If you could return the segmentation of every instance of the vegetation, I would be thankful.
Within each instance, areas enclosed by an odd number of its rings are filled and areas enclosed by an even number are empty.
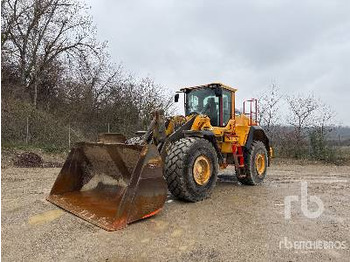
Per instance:
[[[336,128],[335,121],[336,114],[323,102],[311,93],[307,94],[287,95],[282,94],[276,84],[274,84],[263,92],[259,99],[260,112],[258,117],[261,125],[264,126],[272,142],[276,156],[281,157],[316,160],[333,163],[343,163],[347,158],[340,146],[344,144],[344,142],[332,140],[331,136]],[[283,114],[282,109],[284,106],[286,109]]]
[[[145,129],[150,120],[150,112],[157,108],[162,108],[168,113],[171,106],[171,100],[163,88],[149,78],[139,79],[129,73],[121,66],[111,62],[106,43],[96,41],[96,32],[86,4],[80,0],[1,0],[1,52],[2,62],[1,66],[2,102],[1,112],[2,116],[2,147],[36,147],[52,151],[66,150],[77,140],[96,140],[97,133],[106,132],[119,132],[131,137],[135,131]],[[329,138],[334,125],[334,114],[331,109],[311,94],[287,95],[281,94],[275,83],[259,97],[260,112],[259,120],[270,135],[276,156],[313,159],[336,163],[347,151],[336,146],[338,138]]]
[[[2,146],[33,146],[57,149],[68,148],[70,144],[78,140],[95,140],[99,132],[119,132],[131,136],[137,130],[145,128],[149,121],[150,112],[158,107],[169,111],[171,101],[163,88],[149,78],[139,79],[129,73],[120,65],[113,64],[110,60],[106,43],[101,43],[96,40],[96,33],[86,4],[79,0],[1,0],[2,31],[1,40],[2,55],[1,73],[2,95]]]

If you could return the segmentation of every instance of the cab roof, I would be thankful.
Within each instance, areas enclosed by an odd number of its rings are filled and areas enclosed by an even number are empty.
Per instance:
[[[188,87],[182,88],[181,87],[180,92],[186,92],[184,93],[191,91],[195,89],[204,88],[215,88],[220,87],[218,88],[223,88],[232,92],[236,92],[238,90],[222,83],[218,82],[213,82],[215,83],[211,83],[202,85]]]

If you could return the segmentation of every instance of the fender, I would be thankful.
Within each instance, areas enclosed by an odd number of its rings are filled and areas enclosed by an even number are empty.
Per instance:
[[[166,151],[167,145],[175,141],[179,140],[184,137],[184,132],[190,129],[196,117],[193,117],[173,133],[165,139],[165,141],[159,145],[158,149],[163,160],[165,159],[166,155]]]
[[[198,137],[203,138],[209,141],[213,146],[217,154],[219,164],[223,164],[224,163],[224,159],[220,149],[218,146],[216,138],[213,132],[206,130],[194,131],[196,130],[186,130],[188,131],[183,131],[184,136],[187,137]]]
[[[269,151],[270,153],[270,141],[267,135],[263,129],[259,126],[251,126],[250,128],[246,142],[244,146],[246,148],[250,148],[254,140],[262,141],[265,145],[266,149],[268,153],[268,166],[270,166],[271,158]]]

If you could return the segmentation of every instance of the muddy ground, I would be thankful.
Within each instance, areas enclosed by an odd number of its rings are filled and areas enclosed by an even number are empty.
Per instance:
[[[57,168],[2,168],[2,261],[239,261],[350,261],[350,166],[296,165],[273,165],[264,183],[258,187],[242,186],[231,177],[222,175],[211,198],[199,203],[185,203],[169,198],[162,212],[156,216],[133,224],[121,231],[107,232],[59,209],[45,200],[59,171]],[[301,181],[308,181],[308,196],[318,196],[324,205],[324,212],[317,218],[308,218],[301,212],[300,203],[293,203],[290,221],[285,219],[284,200],[286,196],[301,194]],[[309,204],[310,211],[316,211],[317,205]],[[314,241],[327,241],[319,243],[317,247]]]

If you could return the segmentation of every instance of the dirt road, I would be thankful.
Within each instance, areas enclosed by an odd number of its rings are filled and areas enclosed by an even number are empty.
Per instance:
[[[197,203],[185,203],[169,198],[162,212],[157,216],[133,224],[121,231],[107,232],[59,209],[45,200],[60,169],[43,169],[7,168],[2,170],[2,261],[164,261],[343,261],[350,261],[350,167],[342,167],[315,165],[304,166],[296,165],[275,165],[269,169],[269,174],[264,185],[253,187],[240,185],[231,177],[222,175],[210,199]],[[307,181],[308,199],[313,200],[312,196],[318,197],[324,206],[324,210],[318,218],[309,218],[305,215],[314,215],[321,207],[309,201],[308,212],[302,212],[300,201],[294,201],[291,206],[291,218],[287,221],[284,202],[285,197],[294,195],[301,199],[301,181]]]

